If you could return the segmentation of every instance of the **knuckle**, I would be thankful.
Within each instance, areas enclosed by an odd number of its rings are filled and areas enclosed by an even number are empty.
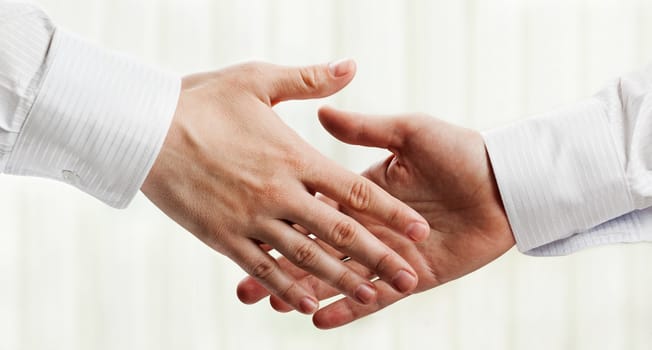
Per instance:
[[[258,189],[258,192],[261,197],[274,203],[278,203],[281,199],[284,192],[281,185],[279,184],[278,180],[271,179],[265,181],[261,183]]]
[[[421,122],[425,120],[431,119],[431,116],[425,113],[421,112],[413,114],[413,118],[406,118],[406,122],[410,122],[410,120]]]
[[[363,180],[357,180],[351,187],[349,193],[349,197],[347,201],[352,209],[359,211],[363,211],[368,209],[370,205],[371,189],[368,182]]]
[[[335,248],[339,250],[349,247],[353,245],[356,239],[356,233],[354,225],[352,223],[345,221],[339,221],[333,228],[331,235],[332,241]]]
[[[347,269],[348,270],[345,270],[340,274],[335,282],[337,287],[343,288],[349,284],[348,282],[352,280],[353,276],[351,271]]]
[[[231,80],[229,82],[229,86],[248,90],[259,86],[262,80],[265,75],[265,71],[268,67],[264,63],[255,61],[251,61],[243,63],[238,66],[239,69],[231,76]]]
[[[313,266],[316,261],[317,255],[317,250],[313,243],[307,243],[302,245],[297,249],[294,257],[296,265],[302,268]]]
[[[312,291],[317,292],[323,289],[324,287],[324,281],[318,278],[313,275],[309,275],[303,278],[303,284],[312,290]]]
[[[420,120],[422,118],[419,114],[414,116],[410,118],[408,117],[404,117],[400,118],[396,121],[396,125],[395,132],[396,132],[402,135],[408,135],[414,130],[415,126],[416,123],[417,125],[417,120]]]
[[[275,264],[268,261],[262,261],[255,264],[251,269],[250,274],[254,277],[261,280],[265,280],[271,276],[274,272],[276,268],[275,269]]]
[[[243,62],[240,66],[240,67],[244,72],[255,73],[261,73],[265,65],[265,63],[258,61],[249,61],[244,63]]]
[[[383,272],[387,270],[391,263],[392,258],[392,254],[388,252],[385,252],[376,263],[374,266],[374,271],[379,275]]]
[[[417,113],[411,117],[404,117],[400,119],[401,127],[406,135],[413,135],[418,132],[421,131],[432,121],[433,117],[425,113]]]
[[[300,81],[303,86],[306,90],[315,90],[319,88],[319,75],[314,69],[310,68],[301,68],[299,71]]]
[[[292,145],[288,145],[283,147],[282,154],[276,158],[280,158],[280,162],[283,166],[283,169],[293,175],[300,175],[305,173],[315,161],[310,158],[311,150],[304,147]],[[301,145],[305,147],[305,144]]]
[[[292,298],[293,291],[299,288],[297,282],[293,280],[288,286],[280,290],[279,291],[277,295],[278,297],[287,302],[290,302]]]
[[[214,94],[207,95],[213,100],[215,106],[220,106],[219,113],[228,113],[224,105],[224,100],[234,100],[239,98],[242,96],[250,93],[252,84],[250,78],[248,74],[244,74],[240,75],[236,74],[223,77],[217,87]]]
[[[391,143],[397,147],[402,147],[413,138],[414,138],[416,133],[423,129],[426,123],[425,120],[431,118],[427,115],[422,113],[417,113],[409,116],[397,118],[394,122],[394,130],[391,136]]]
[[[422,124],[424,119],[427,118],[425,114],[421,113],[416,113],[415,115],[409,116],[400,117],[396,122],[398,129],[408,133],[413,131],[418,128]]]
[[[400,221],[402,210],[398,207],[394,207],[390,208],[386,218],[387,218],[387,222],[391,225],[396,225]]]

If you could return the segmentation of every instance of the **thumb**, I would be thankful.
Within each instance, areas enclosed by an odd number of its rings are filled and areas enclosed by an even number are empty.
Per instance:
[[[398,116],[394,117],[388,116],[381,117],[343,111],[328,107],[321,107],[318,113],[320,122],[325,129],[337,139],[346,143],[357,145],[377,147],[387,149],[400,148],[407,133],[407,129],[409,125],[406,118]]]
[[[338,92],[351,82],[356,72],[356,66],[353,60],[347,59],[328,64],[300,67],[275,67],[277,70],[276,79],[270,84],[268,93],[272,106],[283,101],[295,99],[304,99],[326,97]]]

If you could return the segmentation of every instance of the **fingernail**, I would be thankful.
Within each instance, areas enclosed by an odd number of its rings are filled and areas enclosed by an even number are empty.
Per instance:
[[[410,291],[416,286],[417,280],[415,276],[405,270],[401,270],[392,278],[392,284],[396,290],[400,292],[405,293]]]
[[[415,241],[421,241],[426,239],[429,235],[429,227],[424,224],[420,222],[415,222],[408,225],[406,231],[406,235],[410,238]]]
[[[346,75],[352,71],[354,65],[353,60],[349,59],[343,59],[329,63],[328,67],[331,74],[336,77],[341,77]]]
[[[317,301],[309,297],[305,297],[300,301],[299,305],[303,313],[310,314],[314,313],[317,309],[318,305]]]
[[[355,296],[357,300],[363,304],[367,304],[371,303],[374,299],[376,295],[376,292],[374,288],[369,285],[365,284],[361,284],[363,285],[358,286],[355,291]]]

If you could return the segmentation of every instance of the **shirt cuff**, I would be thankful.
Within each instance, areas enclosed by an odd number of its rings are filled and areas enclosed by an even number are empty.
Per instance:
[[[66,32],[55,30],[46,60],[45,74],[39,92],[18,136],[5,168],[6,172],[11,174],[44,177],[66,182],[116,208],[125,208],[141,187],[162,146],[177,105],[180,89],[180,79],[153,69],[126,57],[96,47]]]
[[[504,206],[519,250],[527,254],[546,255],[539,248],[563,240],[636,209],[628,188],[624,167],[611,134],[606,104],[594,97],[576,104],[505,127],[489,131],[483,134]]]

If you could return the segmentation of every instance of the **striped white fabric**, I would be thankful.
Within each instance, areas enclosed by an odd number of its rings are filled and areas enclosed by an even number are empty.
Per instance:
[[[64,181],[117,208],[125,208],[139,190],[163,143],[177,104],[180,86],[180,78],[147,67],[129,58],[97,48],[70,34],[55,28],[51,21],[41,10],[31,5],[0,1],[0,121],[0,171],[12,174],[44,177]]]
[[[614,81],[596,95],[579,103],[505,127],[486,132],[484,136],[506,211],[520,251],[533,255],[564,255],[589,246],[622,242],[652,241],[652,161],[652,66],[644,70],[626,75]]]

